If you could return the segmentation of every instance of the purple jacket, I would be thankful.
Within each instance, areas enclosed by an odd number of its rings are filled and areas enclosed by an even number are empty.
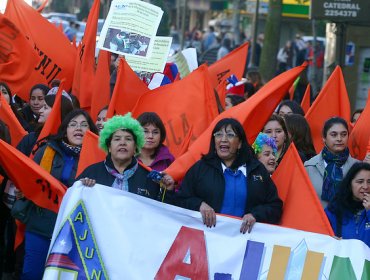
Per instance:
[[[167,147],[163,145],[162,144],[158,152],[153,161],[149,166],[152,169],[158,171],[162,171],[166,169],[175,159],[173,155],[172,155]]]

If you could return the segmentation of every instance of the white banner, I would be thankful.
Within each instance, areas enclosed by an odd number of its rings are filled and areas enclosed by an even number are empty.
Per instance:
[[[340,279],[365,279],[369,279],[370,249],[360,240],[337,240],[329,236],[284,228],[276,226],[257,223],[250,234],[243,234],[239,232],[241,220],[217,215],[217,225],[213,228],[207,228],[203,225],[200,213],[168,205],[133,194],[100,185],[90,188],[84,187],[79,182],[69,189],[63,200],[54,232],[44,275],[44,279],[217,279]]]

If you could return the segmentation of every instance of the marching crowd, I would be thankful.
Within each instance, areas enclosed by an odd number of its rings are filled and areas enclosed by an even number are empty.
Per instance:
[[[5,99],[12,109],[20,123],[29,132],[18,144],[17,149],[28,156],[32,155],[34,161],[69,188],[77,180],[81,180],[84,185],[92,187],[97,183],[160,201],[200,212],[205,226],[210,227],[217,226],[217,213],[241,217],[240,232],[244,234],[251,231],[256,222],[279,224],[283,209],[283,205],[271,176],[283,158],[290,143],[294,143],[337,238],[355,238],[363,241],[370,247],[370,156],[361,161],[350,157],[348,146],[349,128],[347,122],[339,117],[333,117],[323,123],[322,134],[324,148],[316,155],[309,126],[304,116],[304,112],[297,102],[289,100],[283,100],[266,123],[252,145],[248,143],[242,124],[232,118],[221,119],[214,127],[209,142],[209,151],[189,169],[181,182],[175,182],[169,174],[159,173],[160,180],[151,180],[149,168],[162,173],[175,159],[165,144],[166,130],[163,122],[156,112],[145,112],[135,119],[129,113],[123,116],[118,115],[106,120],[107,107],[101,109],[95,123],[87,112],[79,108],[78,100],[71,94],[63,92],[61,102],[61,123],[56,134],[37,141],[42,128],[49,115],[54,104],[59,81],[53,81],[52,88],[38,83],[30,91],[29,100],[25,103],[15,97],[6,83],[0,83],[1,98]],[[1,173],[4,178],[1,185],[0,226],[0,273],[14,273],[14,279],[41,279],[48,250],[57,214],[41,207],[26,199],[7,176],[6,172],[1,167]],[[77,169],[84,135],[89,130],[99,136],[99,147],[106,152],[106,159],[89,166],[76,178]],[[249,72],[242,84],[228,87],[225,110],[244,101],[254,94],[258,94],[258,89],[263,86],[258,72]],[[15,218],[20,219],[16,210],[27,203],[27,216],[23,221],[26,227],[23,245],[13,251],[15,235]],[[7,124],[0,120],[0,138],[7,142],[11,141]],[[10,196],[12,187],[15,192],[15,200]]]

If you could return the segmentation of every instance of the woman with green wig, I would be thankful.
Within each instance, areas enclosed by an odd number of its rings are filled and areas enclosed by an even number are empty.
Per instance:
[[[136,154],[139,154],[145,142],[143,128],[137,120],[131,117],[131,112],[123,116],[117,115],[105,122],[104,127],[100,132],[99,141],[99,145],[107,154],[106,159],[90,166],[85,169],[78,178],[87,186],[92,186],[96,183],[113,187],[114,188],[148,197],[154,199],[160,199],[162,191],[159,184],[148,178],[149,171],[139,164],[135,157]],[[174,182],[172,178],[168,175],[164,175],[161,182],[165,189],[172,190]]]

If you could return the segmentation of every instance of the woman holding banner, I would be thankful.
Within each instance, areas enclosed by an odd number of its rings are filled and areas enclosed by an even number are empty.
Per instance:
[[[245,133],[242,126],[236,119],[226,118],[221,120],[216,124],[211,136],[209,152],[205,155],[189,169],[182,183],[180,190],[177,195],[176,205],[193,210],[200,211],[205,225],[211,227],[216,225],[216,213],[242,217],[242,223],[240,229],[240,233],[250,232],[255,222],[278,223],[282,213],[282,202],[278,196],[276,188],[264,166],[255,157],[251,148],[247,142]]]
[[[34,161],[36,162],[53,176],[60,181],[66,186],[69,187],[74,183],[79,159],[79,154],[81,149],[83,138],[87,130],[98,133],[97,129],[90,117],[84,110],[74,110],[67,115],[61,124],[56,135],[50,136],[48,141],[35,153]],[[57,214],[51,211],[32,204],[28,213],[28,218],[25,222],[26,226],[25,241],[25,253],[22,279],[42,279],[46,257],[55,223]]]
[[[359,162],[352,165],[347,174],[341,183],[337,194],[334,199],[325,210],[336,236],[345,239],[360,239],[370,247],[370,164],[361,162]]]
[[[149,173],[146,167],[139,163],[135,157],[141,150],[145,142],[144,135],[144,131],[139,122],[135,119],[131,117],[131,112],[123,116],[117,115],[105,122],[99,136],[99,146],[108,153],[105,160],[92,165],[86,168],[78,177],[84,185],[92,187],[97,183],[133,193],[157,200],[161,199],[164,200],[165,193],[162,189],[168,189],[172,191],[174,183],[172,178],[167,175],[157,177],[158,181],[164,186],[161,188],[159,182],[154,181],[148,177]]]

